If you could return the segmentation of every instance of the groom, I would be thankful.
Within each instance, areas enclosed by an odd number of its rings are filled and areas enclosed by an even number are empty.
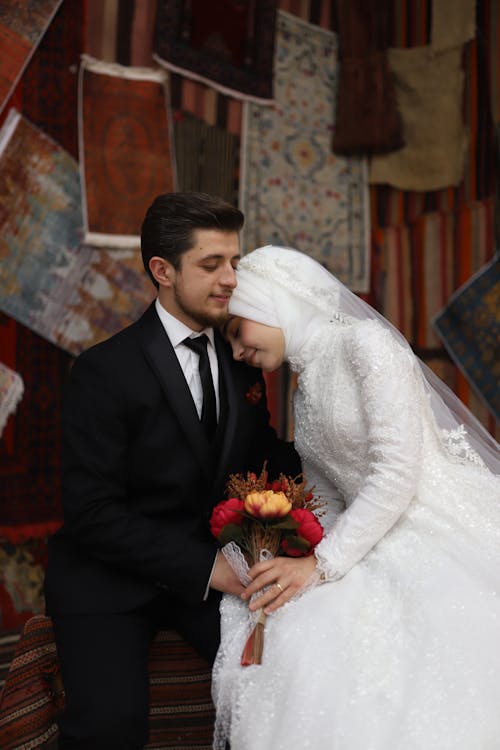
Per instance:
[[[224,487],[230,473],[260,469],[267,458],[271,472],[299,473],[300,467],[293,447],[278,440],[269,423],[262,373],[235,361],[216,328],[227,318],[228,301],[236,284],[235,270],[239,257],[239,236],[244,217],[239,210],[215,197],[196,193],[175,193],[158,196],[148,210],[142,227],[141,244],[144,267],[158,290],[157,299],[136,323],[79,356],[73,367],[63,410],[64,444],[63,483],[64,527],[50,540],[46,587],[47,613],[52,617],[66,695],[66,707],[59,721],[61,749],[126,750],[141,749],[148,739],[149,684],[147,670],[149,644],[160,627],[176,628],[207,660],[213,661],[219,641],[219,592],[240,594],[243,588],[210,535],[208,521],[213,505],[224,497]]]

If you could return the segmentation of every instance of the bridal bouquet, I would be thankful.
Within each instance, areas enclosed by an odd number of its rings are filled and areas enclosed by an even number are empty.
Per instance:
[[[244,585],[248,585],[250,579],[247,574],[248,569],[257,562],[281,555],[295,557],[310,555],[323,536],[323,529],[314,512],[322,506],[314,498],[311,490],[306,488],[305,482],[281,474],[276,481],[269,482],[265,464],[259,476],[253,473],[231,475],[227,487],[229,498],[215,506],[210,521],[211,532],[224,548],[223,552],[238,574]],[[266,615],[260,609],[257,622],[246,643],[241,660],[243,666],[261,663]]]

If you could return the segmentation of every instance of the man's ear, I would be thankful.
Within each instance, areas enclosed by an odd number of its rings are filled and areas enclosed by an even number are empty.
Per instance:
[[[159,256],[153,256],[149,262],[149,269],[154,278],[161,287],[171,288],[175,275],[175,270],[170,262]]]

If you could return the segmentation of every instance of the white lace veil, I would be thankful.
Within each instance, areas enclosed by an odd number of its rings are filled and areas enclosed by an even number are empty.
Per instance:
[[[238,284],[232,295],[229,306],[230,314],[283,329],[286,344],[285,357],[293,368],[312,331],[319,326],[338,320],[345,323],[375,319],[403,346],[411,352],[409,344],[399,331],[380,314],[353,293],[317,262],[301,252],[288,248],[267,246],[257,249],[242,258],[237,271]],[[420,360],[412,353],[420,368],[440,438],[448,452],[456,458],[483,463],[496,474],[500,474],[500,456],[499,445],[451,390]]]

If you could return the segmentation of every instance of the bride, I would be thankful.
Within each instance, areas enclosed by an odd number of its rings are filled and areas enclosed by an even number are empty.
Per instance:
[[[217,711],[215,747],[223,748],[227,739],[233,750],[496,750],[500,749],[500,490],[498,445],[443,383],[416,359],[404,338],[386,321],[313,260],[297,251],[268,245],[245,256],[238,265],[238,285],[231,298],[228,334],[236,358],[270,371],[286,360],[299,379],[294,399],[295,443],[302,459],[305,478],[325,503],[327,513],[320,519],[326,531],[313,556],[298,559],[281,557],[254,565],[244,601],[226,594],[221,605],[221,644],[214,669],[213,693]],[[262,665],[240,667],[241,653],[253,621],[251,613],[262,606],[268,614]]]

